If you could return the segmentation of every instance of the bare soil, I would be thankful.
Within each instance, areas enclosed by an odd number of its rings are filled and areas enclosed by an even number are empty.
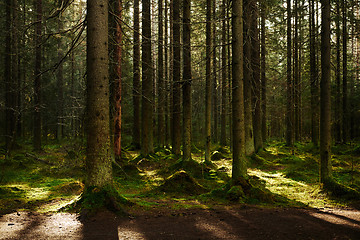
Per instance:
[[[224,206],[213,209],[203,209],[173,210],[167,209],[147,211],[137,210],[131,216],[121,217],[107,211],[100,212],[95,216],[83,218],[77,214],[63,213],[44,214],[28,212],[16,212],[0,216],[0,239],[42,240],[43,239],[94,239],[98,240],[105,239],[198,239],[303,239],[360,239],[360,212],[353,209],[307,209],[285,208],[262,208],[244,205]]]

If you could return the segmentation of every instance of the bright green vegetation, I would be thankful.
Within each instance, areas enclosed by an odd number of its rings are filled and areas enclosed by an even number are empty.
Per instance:
[[[334,178],[341,188],[328,192],[323,191],[319,182],[318,166],[319,156],[318,150],[310,144],[296,144],[294,148],[290,149],[280,142],[273,142],[257,154],[249,157],[249,179],[245,179],[235,186],[230,186],[231,160],[230,149],[215,146],[212,152],[212,165],[204,165],[204,153],[197,149],[193,155],[193,161],[184,162],[173,155],[167,150],[158,149],[156,153],[146,157],[141,157],[138,152],[130,151],[125,151],[123,161],[114,167],[115,190],[135,205],[129,208],[135,210],[139,208],[148,210],[162,209],[209,208],[217,205],[252,204],[271,206],[312,207],[318,208],[351,205],[358,199],[360,187],[360,151],[359,145],[341,145],[333,147],[333,154],[332,158]],[[83,190],[84,156],[84,150],[81,144],[58,144],[46,145],[42,153],[32,153],[28,144],[24,144],[9,159],[5,160],[2,154],[0,160],[1,167],[0,174],[0,213],[21,210],[38,211],[42,212],[57,211],[69,204],[79,199]],[[103,197],[95,188],[93,197]]]

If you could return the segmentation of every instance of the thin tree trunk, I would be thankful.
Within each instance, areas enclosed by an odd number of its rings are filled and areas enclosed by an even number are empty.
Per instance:
[[[35,6],[34,5],[36,15],[35,34],[35,68],[34,72],[35,76],[34,85],[34,141],[33,139],[34,148],[37,152],[41,150],[41,140],[42,122],[41,111],[42,105],[41,107],[42,101],[41,102],[42,95],[41,84],[42,76],[41,78],[42,54],[42,0],[37,0],[34,2]]]
[[[232,113],[233,123],[233,153],[232,176],[233,181],[235,181],[240,177],[246,177],[247,173],[246,161],[245,152],[245,140],[244,117],[243,76],[243,7],[242,0],[233,0],[232,29],[232,33],[233,37],[232,42],[232,49],[233,47],[232,55],[233,87]]]
[[[212,126],[213,137],[212,142],[217,143],[218,141],[218,102],[217,81],[217,55],[216,48],[217,50],[217,45],[216,38],[217,40],[216,31],[216,24],[212,24],[212,41],[213,47],[211,51],[212,51],[212,86],[212,110],[213,128]],[[216,21],[216,0],[212,0],[212,21]]]
[[[338,17],[335,22],[336,24],[336,60],[335,81],[335,101],[334,112],[335,116],[334,129],[335,134],[334,135],[336,144],[341,142],[341,114],[340,110],[341,100],[340,73],[341,64],[340,49],[340,20]],[[339,17],[340,15],[340,3],[336,3],[336,12]]]
[[[250,9],[250,4],[249,6],[251,0],[244,0],[244,19],[243,23],[244,33],[244,48],[243,46],[244,54],[244,59],[243,63],[244,65],[243,69],[244,69],[243,75],[244,79],[244,112],[245,118],[244,122],[245,126],[245,151],[248,156],[255,152],[254,143],[253,126],[252,103],[252,93],[251,78],[252,74],[251,59],[251,47],[250,28],[251,24]]]
[[[299,23],[299,19],[298,15],[299,9],[299,0],[295,0],[294,12],[295,14],[294,19],[295,19],[294,40],[294,47],[293,45],[294,51],[294,82],[293,86],[294,102],[294,138],[295,142],[300,140],[299,134],[300,136],[299,129],[299,41],[298,37]]]
[[[183,3],[183,86],[182,84],[183,90],[183,160],[187,161],[191,159],[191,139],[192,131],[191,133],[192,125],[192,108],[191,85],[192,78],[191,67],[191,39],[190,41],[191,29],[190,21],[191,17],[190,15],[191,13],[191,0],[184,0]]]
[[[141,153],[145,156],[153,152],[153,98],[154,100],[153,91],[153,67],[152,62],[151,27],[150,0],[142,0],[142,109],[141,114],[142,118],[141,125],[142,132],[141,147]]]
[[[221,39],[222,43],[221,52],[221,98],[222,96],[221,103],[221,120],[220,143],[222,146],[226,146],[227,142],[226,126],[227,124],[226,120],[227,114],[227,85],[226,80],[227,74],[226,69],[227,71],[227,51],[226,46],[227,48],[226,29],[227,29],[226,22],[226,12],[227,2],[228,1],[224,0],[222,2],[222,14],[221,12],[222,20],[222,29],[221,34],[222,32]]]
[[[292,65],[291,67],[292,61],[291,62],[292,57],[292,53],[291,30],[291,1],[287,0],[287,101],[286,122],[286,142],[288,146],[293,146],[293,92],[292,71]]]
[[[206,0],[206,76],[205,99],[205,137],[206,141],[205,146],[205,162],[210,162],[211,132],[211,108],[212,104],[211,101],[212,73],[212,52],[211,54],[213,44],[212,43],[212,0]]]
[[[259,15],[258,7],[257,4],[257,0],[250,0],[251,20],[250,28],[251,44],[251,56],[252,78],[252,87],[253,93],[252,97],[253,111],[253,122],[254,144],[255,152],[258,152],[263,146],[262,136],[261,129],[262,131],[261,122],[261,93],[260,70],[260,53],[259,34],[258,23],[257,19]]]
[[[331,77],[330,70],[331,72],[330,57],[330,21],[331,23],[330,14],[330,0],[321,0],[322,11],[321,12],[321,71],[320,94],[320,161],[320,180],[325,186],[330,183],[332,179],[331,168],[331,94],[330,87]]]
[[[266,38],[266,28],[265,24],[266,12],[266,6],[264,2],[265,1],[261,1],[261,108],[262,112],[261,116],[262,120],[261,127],[262,125],[262,141],[266,143],[267,137],[267,114],[266,103],[267,105],[266,92],[267,83],[266,74],[266,48],[265,44]]]
[[[115,56],[114,63],[115,67],[114,96],[115,109],[114,112],[114,151],[116,160],[121,158],[121,136],[122,122],[121,117],[122,103],[121,105],[122,97],[122,77],[121,79],[122,69],[121,65],[122,61],[122,29],[121,25],[122,15],[122,0],[115,0],[114,8],[116,18],[115,21],[116,28],[115,33]]]
[[[309,28],[310,34],[309,32],[310,40],[310,77],[311,99],[311,133],[312,143],[316,146],[318,146],[319,138],[319,121],[318,114],[319,110],[318,105],[319,99],[318,76],[317,64],[316,55],[316,34],[315,21],[314,0],[310,0],[309,8],[310,15]]]
[[[343,30],[343,90],[343,97],[342,101],[343,107],[343,121],[342,119],[343,127],[342,125],[343,133],[343,141],[345,144],[348,140],[349,133],[348,106],[348,97],[347,76],[347,45],[348,40],[347,19],[347,1],[343,0],[342,5]]]
[[[140,106],[141,98],[141,93],[140,70],[140,33],[139,4],[139,0],[134,0],[134,27],[133,36],[134,40],[133,51],[133,105],[133,137],[132,142],[133,140],[133,145],[136,149],[140,149],[141,136],[140,138],[141,130],[140,132],[141,126],[141,119],[140,115],[141,110]]]
[[[58,62],[60,63],[57,70],[57,120],[56,139],[61,140],[63,136],[63,101],[64,103],[63,94],[63,64],[59,62],[62,61],[63,55],[63,50],[62,52],[63,47],[62,45],[61,36],[58,40]],[[58,31],[61,32],[63,28],[62,20],[60,16],[62,15],[60,15],[58,19]]]
[[[163,34],[163,2],[164,1],[160,0],[158,2],[158,67],[157,65],[158,73],[158,109],[158,143],[161,148],[163,148],[165,144],[165,103],[166,105],[165,97],[165,93],[164,70],[164,64],[163,53],[164,55],[163,47],[164,43]]]

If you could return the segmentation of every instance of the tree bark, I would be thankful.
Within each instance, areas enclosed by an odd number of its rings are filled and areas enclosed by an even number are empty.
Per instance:
[[[233,76],[232,97],[233,95],[232,104],[233,132],[233,155],[232,172],[232,176],[233,182],[240,177],[246,177],[247,173],[246,161],[245,154],[245,139],[244,118],[244,114],[243,77],[243,8],[243,4],[242,0],[233,0],[232,15],[232,36],[233,34],[232,45],[233,50],[232,53],[232,74]]]
[[[35,6],[34,5],[36,15],[35,34],[35,67],[34,74],[35,74],[34,87],[34,138],[33,142],[34,146],[34,150],[39,151],[41,150],[41,139],[42,125],[41,108],[42,100],[41,102],[42,94],[41,84],[42,78],[41,74],[42,60],[42,4],[42,0],[37,0],[34,2]]]
[[[342,8],[343,30],[343,81],[343,88],[342,90],[343,94],[342,99],[343,117],[342,121],[343,125],[342,127],[343,133],[343,141],[345,144],[348,140],[349,132],[348,101],[348,97],[347,76],[347,45],[348,40],[347,17],[347,1],[343,0],[342,3]]]
[[[166,104],[165,97],[165,93],[164,70],[164,62],[163,53],[164,55],[163,47],[164,43],[163,34],[163,2],[164,1],[160,0],[158,2],[158,67],[157,65],[158,73],[158,83],[157,81],[158,87],[158,143],[161,148],[164,147],[165,143],[165,108]]]
[[[213,44],[212,41],[212,0],[206,0],[206,76],[205,99],[205,154],[205,162],[210,162],[211,133],[211,109],[212,103],[211,99],[212,75],[212,52],[211,54]]]
[[[152,58],[151,35],[151,21],[150,6],[151,8],[150,0],[143,0],[142,3],[142,109],[141,113],[142,117],[142,123],[141,127],[142,131],[141,148],[141,153],[145,156],[153,152],[153,98],[153,71]]]
[[[341,96],[340,77],[341,62],[340,51],[340,35],[341,37],[340,28],[340,20],[338,16],[335,21],[336,27],[336,60],[335,81],[335,97],[334,116],[335,119],[334,124],[334,134],[336,144],[341,142],[341,116],[342,116],[340,108],[341,102]],[[340,3],[336,2],[336,13],[339,17],[340,16]]]
[[[180,0],[173,0],[173,98],[172,121],[172,150],[175,155],[180,155],[181,137],[181,109],[180,74],[180,60],[181,62],[180,53]]]
[[[244,19],[243,23],[244,37],[244,45],[243,49],[244,53],[243,69],[244,69],[243,75],[244,79],[244,114],[245,118],[244,122],[245,126],[245,151],[248,156],[255,152],[254,143],[253,126],[252,103],[252,93],[251,78],[252,74],[251,59],[251,47],[250,28],[251,24],[250,9],[250,4],[249,6],[251,0],[244,0]]]
[[[264,1],[261,1],[261,117],[262,137],[262,141],[266,143],[267,137],[267,105],[266,92],[267,88],[266,69],[266,28],[265,24],[266,12],[266,6]]]
[[[190,42],[191,28],[190,20],[191,18],[191,0],[184,0],[183,3],[183,86],[182,84],[183,92],[183,160],[187,161],[191,159],[191,152],[192,118],[192,107],[191,84],[192,80],[191,57],[191,40]]]
[[[63,95],[63,65],[61,62],[63,57],[63,53],[62,48],[63,50],[62,42],[62,38],[61,35],[58,41],[58,59],[59,65],[57,71],[57,121],[56,138],[60,141],[63,137],[63,132],[64,134],[63,127],[63,114],[64,110],[63,103],[64,102]],[[61,15],[59,15],[58,20],[58,31],[61,32],[63,28],[62,19],[61,20]]]
[[[330,21],[331,23],[330,14],[330,0],[321,0],[322,11],[321,12],[321,71],[320,94],[320,162],[320,180],[325,186],[330,183],[332,179],[331,168],[331,93],[330,88],[331,76],[330,53]]]
[[[221,116],[220,143],[222,146],[226,146],[227,142],[227,136],[226,131],[227,123],[226,119],[227,115],[227,84],[226,80],[227,76],[227,45],[226,32],[227,28],[226,21],[226,12],[227,2],[228,1],[224,0],[222,2],[222,14],[221,12],[222,20],[222,24],[221,39],[222,43],[221,52],[221,98],[222,96],[221,103]]]
[[[133,130],[132,135],[133,133],[133,145],[136,149],[140,149],[141,135],[141,112],[140,104],[141,102],[141,93],[140,70],[140,33],[139,4],[139,0],[134,0],[134,24],[133,29],[134,27],[133,36],[134,40],[133,51],[133,105]]]
[[[250,26],[251,46],[251,53],[252,83],[252,87],[253,93],[252,91],[253,122],[254,144],[255,152],[258,152],[263,146],[262,136],[261,129],[262,131],[261,122],[261,93],[260,70],[260,51],[259,36],[258,21],[257,19],[259,15],[258,5],[257,4],[257,0],[251,0],[250,2],[251,22]]]
[[[287,0],[287,101],[286,122],[286,144],[289,146],[293,146],[294,137],[293,134],[293,101],[293,92],[292,71],[292,54],[291,29],[291,1]]]
[[[122,15],[122,0],[115,0],[114,5],[115,6],[114,13],[116,17],[115,20],[116,29],[115,30],[115,57],[114,61],[115,69],[114,94],[114,101],[115,105],[114,116],[114,148],[115,158],[120,159],[121,157],[121,136],[122,122],[121,118],[122,110],[122,80],[121,76],[122,72],[122,29],[121,25]]]
[[[112,183],[112,171],[110,146],[109,109],[109,95],[108,48],[108,0],[99,0],[97,1],[88,1],[87,4],[87,143],[86,162],[87,172],[86,187],[96,186],[103,187]]]

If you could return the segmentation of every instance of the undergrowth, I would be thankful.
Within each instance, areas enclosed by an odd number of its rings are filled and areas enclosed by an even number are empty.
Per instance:
[[[340,206],[356,203],[356,195],[351,194],[360,191],[360,172],[359,168],[360,144],[334,146],[332,158],[334,182],[339,183],[331,190],[325,191],[319,183],[319,152],[317,147],[311,144],[296,143],[293,149],[280,142],[271,142],[266,147],[258,153],[248,157],[249,178],[238,184],[230,184],[231,170],[231,150],[227,147],[213,146],[211,157],[212,165],[204,164],[204,151],[193,145],[193,157],[191,161],[184,161],[178,156],[173,155],[170,149],[157,148],[154,154],[146,156],[141,156],[136,148],[130,147],[125,149],[123,156],[114,167],[114,178],[116,191],[135,204],[132,209],[140,208],[148,210],[155,210],[160,208],[173,209],[196,208],[210,208],[217,205],[246,204],[293,207],[314,207],[318,208]],[[80,199],[84,187],[82,183],[84,171],[85,151],[82,143],[61,143],[56,142],[44,146],[43,151],[39,153],[32,152],[29,143],[22,143],[21,147],[13,152],[11,157],[5,160],[4,155],[0,156],[0,214],[18,210],[26,210],[47,212],[56,211]]]

